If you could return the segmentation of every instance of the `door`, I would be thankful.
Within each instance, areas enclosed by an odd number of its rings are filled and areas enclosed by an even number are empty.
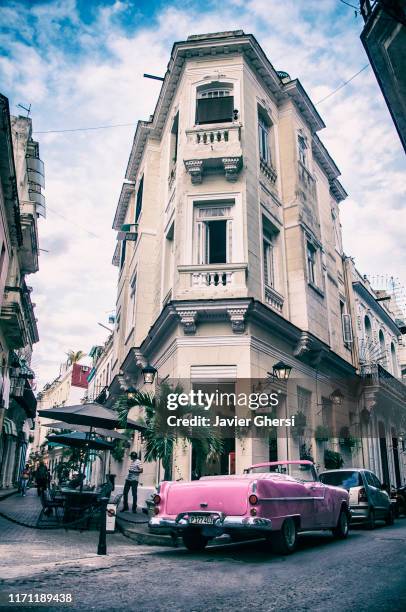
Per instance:
[[[313,508],[314,524],[315,528],[318,528],[326,526],[331,526],[331,513],[328,508],[328,504],[330,497],[328,494],[328,488],[322,483],[318,481],[305,483],[305,486],[313,500]]]

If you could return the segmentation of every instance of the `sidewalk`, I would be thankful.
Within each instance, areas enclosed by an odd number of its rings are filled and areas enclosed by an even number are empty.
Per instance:
[[[119,530],[128,538],[139,544],[151,546],[174,546],[174,542],[170,535],[155,534],[150,533],[148,526],[148,518],[147,514],[138,512],[137,513],[127,512],[117,512],[117,521],[116,523]]]
[[[18,492],[18,488],[13,487],[10,487],[6,488],[0,488],[0,501],[1,501],[13,495]]]
[[[61,564],[82,559],[91,559],[97,557],[97,547],[99,535],[97,531],[86,531],[58,529],[47,530],[23,527],[0,517],[0,578],[23,575],[40,571],[44,564]],[[15,494],[0,502],[0,511],[16,519],[31,525],[35,525],[41,509],[41,504],[35,489],[29,489],[25,498]],[[137,547],[133,541],[117,532],[113,534],[107,534],[107,545],[108,555],[134,555],[141,551],[143,547]]]

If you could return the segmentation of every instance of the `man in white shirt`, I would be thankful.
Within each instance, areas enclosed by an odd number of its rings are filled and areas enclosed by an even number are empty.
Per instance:
[[[131,462],[129,468],[128,474],[125,482],[123,494],[123,506],[122,511],[129,511],[128,502],[128,494],[131,487],[133,501],[132,508],[132,512],[136,514],[137,506],[137,491],[139,480],[139,474],[143,472],[141,461],[138,459],[138,455],[135,451],[130,454]]]

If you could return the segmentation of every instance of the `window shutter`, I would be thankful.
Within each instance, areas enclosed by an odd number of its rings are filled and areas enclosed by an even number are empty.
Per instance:
[[[352,326],[351,322],[351,318],[350,314],[345,313],[343,314],[342,315],[342,323],[343,335],[344,343],[349,344],[353,342]]]
[[[224,96],[226,97],[210,98],[202,98],[197,100],[196,124],[216,123],[232,121],[233,115],[234,100],[233,96]]]
[[[142,177],[139,184],[138,193],[137,191],[136,207],[135,222],[137,223],[139,217],[141,213],[142,208],[143,192],[143,185],[144,177]]]

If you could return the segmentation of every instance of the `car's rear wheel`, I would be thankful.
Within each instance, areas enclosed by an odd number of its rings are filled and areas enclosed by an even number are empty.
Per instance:
[[[182,537],[184,545],[188,550],[192,552],[196,552],[203,551],[206,546],[208,542],[208,538],[203,536],[200,531],[196,530],[197,531],[186,531]]]
[[[285,555],[290,554],[295,550],[297,543],[297,527],[295,521],[291,518],[287,518],[283,523],[280,531],[275,532],[272,536],[272,546],[275,551],[279,554]]]
[[[385,524],[389,526],[394,524],[395,517],[393,508],[391,507],[388,512],[385,518]]]
[[[344,539],[348,536],[349,526],[349,519],[347,510],[344,508],[342,508],[339,515],[338,521],[336,527],[332,531],[334,537],[338,539]]]
[[[369,512],[366,524],[367,529],[372,530],[375,528],[375,522],[376,520],[375,515],[375,511],[372,507],[369,511]]]

